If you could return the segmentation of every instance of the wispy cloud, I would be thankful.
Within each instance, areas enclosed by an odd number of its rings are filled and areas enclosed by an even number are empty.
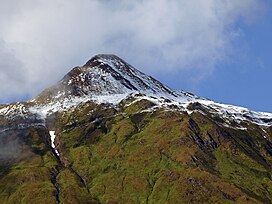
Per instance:
[[[0,101],[10,100],[15,97],[19,98],[28,95],[32,96],[61,77],[73,66],[81,64],[97,53],[116,53],[131,63],[141,68],[149,73],[178,72],[185,69],[194,71],[198,70],[198,77],[212,72],[214,65],[227,55],[232,45],[232,41],[239,35],[236,25],[237,21],[258,16],[258,12],[262,5],[262,1],[254,0],[204,0],[148,0],[144,1],[140,0],[131,1],[121,0],[84,0],[80,1],[74,0],[24,0],[2,0],[0,10],[0,78],[1,82],[0,91]]]

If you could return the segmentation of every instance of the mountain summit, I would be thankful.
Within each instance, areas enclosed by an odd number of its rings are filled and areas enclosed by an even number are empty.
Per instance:
[[[73,68],[62,80],[52,87],[46,90],[37,97],[37,101],[48,100],[57,100],[69,97],[87,96],[117,94],[123,94],[137,92],[141,92],[155,94],[172,94],[172,90],[150,76],[148,76],[139,71],[115,55],[109,55],[102,54],[92,57],[84,66]]]
[[[75,67],[56,84],[44,91],[31,101],[39,105],[37,113],[42,111],[44,116],[49,111],[55,111],[73,106],[82,102],[91,100],[97,103],[104,103],[117,104],[129,96],[137,94],[141,94],[156,102],[158,106],[165,106],[174,105],[188,112],[193,103],[198,104],[197,108],[201,107],[207,109],[215,116],[224,117],[224,125],[230,125],[232,121],[249,121],[261,125],[269,126],[272,125],[272,114],[260,112],[256,112],[240,107],[218,103],[204,98],[199,97],[187,92],[181,91],[174,91],[157,80],[141,72],[127,63],[116,55],[111,55],[101,54],[95,56],[82,66]]]
[[[96,55],[85,64],[74,68],[57,83],[29,101],[0,105],[0,203],[141,203],[272,203],[272,114],[252,111],[246,108],[218,103],[183,91],[174,91],[153,78],[139,71],[115,55]]]

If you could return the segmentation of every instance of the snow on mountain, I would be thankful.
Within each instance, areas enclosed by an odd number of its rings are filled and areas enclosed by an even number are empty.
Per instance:
[[[116,106],[123,100],[129,97],[133,97],[135,102],[143,99],[152,101],[159,108],[171,109],[172,106],[178,107],[181,111],[185,111],[190,114],[195,111],[201,111],[197,109],[193,110],[189,109],[189,105],[194,103],[200,105],[214,115],[217,115],[225,120],[225,125],[231,126],[231,120],[238,122],[247,121],[264,126],[272,126],[272,114],[260,112],[251,111],[245,108],[218,103],[183,91],[174,91],[153,78],[139,71],[115,55],[96,55],[84,65],[80,67],[76,67],[69,72],[64,78],[55,85],[49,88],[44,91],[34,99],[25,103],[16,103],[0,108],[0,116],[6,116],[13,117],[17,115],[24,116],[30,113],[37,115],[42,119],[47,117],[51,113],[67,109],[88,101],[92,101],[99,104],[106,103]]]
[[[209,100],[199,100],[195,101],[197,102],[208,108],[210,113],[218,114],[219,115],[225,119],[231,119],[237,121],[249,121],[256,124],[266,126],[271,126],[272,124],[272,114],[270,113],[252,111],[246,108],[242,107],[224,104],[219,103]]]
[[[129,94],[137,91],[155,94],[172,94],[172,90],[153,78],[142,73],[115,55],[96,55],[84,65],[80,67],[76,67],[69,72],[64,78],[55,85],[47,89],[34,99],[41,103],[47,103],[51,101],[56,101],[60,99],[78,97],[103,95],[116,94]]]
[[[59,157],[59,153],[55,146],[55,142],[54,144],[56,136],[55,133],[55,131],[49,131],[50,138],[51,142],[51,146],[54,150],[57,156],[58,155]]]

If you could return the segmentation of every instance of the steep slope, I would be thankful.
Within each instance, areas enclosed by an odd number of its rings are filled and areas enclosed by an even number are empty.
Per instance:
[[[251,111],[245,108],[222,104],[182,91],[174,91],[149,76],[145,75],[115,55],[97,55],[80,67],[76,67],[55,85],[45,90],[31,101],[9,104],[0,106],[0,203],[199,203],[272,203],[272,114]]]
[[[144,74],[134,68],[115,55],[97,55],[81,67],[75,67],[59,82],[51,88],[47,89],[36,98],[36,102],[50,101],[54,101],[65,98],[89,96],[96,96],[114,94],[126,94],[136,92],[145,92],[155,94],[173,94],[170,89],[151,77]]]

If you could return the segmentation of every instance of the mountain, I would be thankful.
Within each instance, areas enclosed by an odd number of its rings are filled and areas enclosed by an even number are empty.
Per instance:
[[[0,203],[272,203],[272,114],[252,111],[245,108],[218,103],[184,91],[175,91],[164,85],[155,79],[139,71],[115,55],[96,55],[85,64],[74,68],[57,83],[29,101],[0,105]]]
[[[144,92],[156,94],[173,94],[170,89],[151,77],[144,74],[137,70],[115,55],[98,55],[94,57],[81,67],[75,67],[58,83],[52,87],[47,89],[36,98],[37,101],[44,101],[44,99],[54,101],[65,98],[88,96],[92,96],[94,95],[98,96],[102,95],[123,94],[138,92]]]

